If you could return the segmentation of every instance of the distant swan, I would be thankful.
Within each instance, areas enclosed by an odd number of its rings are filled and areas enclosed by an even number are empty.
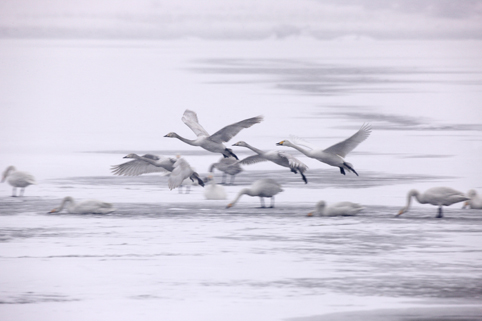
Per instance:
[[[470,190],[467,194],[468,198],[471,198],[465,202],[462,208],[464,208],[468,207],[471,209],[482,209],[482,199],[477,193],[475,190]]]
[[[177,159],[175,158],[159,156],[151,154],[146,154],[142,156],[132,153],[122,157],[125,158],[135,159],[134,160],[118,165],[111,166],[111,170],[114,175],[136,176],[148,173],[161,172],[171,172],[174,168],[174,164]]]
[[[252,164],[264,161],[270,161],[281,166],[289,168],[292,172],[296,174],[299,172],[306,185],[307,180],[304,173],[309,167],[290,154],[285,152],[273,150],[269,151],[263,151],[252,146],[243,141],[239,141],[232,146],[240,146],[248,148],[258,154],[256,155],[250,156],[238,162],[241,164]]]
[[[30,185],[37,184],[34,177],[30,174],[26,172],[19,171],[18,172],[14,166],[8,166],[4,172],[2,178],[1,182],[4,182],[8,177],[8,183],[13,187],[12,194],[13,197],[16,197],[16,188],[21,188],[19,196],[23,196],[25,188]]]
[[[437,218],[443,218],[443,213],[442,206],[449,206],[455,203],[461,202],[470,199],[463,194],[463,193],[448,187],[436,187],[428,189],[424,194],[416,190],[412,190],[408,192],[407,198],[407,202],[406,206],[402,208],[396,216],[398,216],[408,211],[410,207],[412,197],[415,197],[418,202],[422,204],[429,204],[433,205],[438,206],[438,211]]]
[[[371,126],[368,124],[364,124],[355,134],[341,142],[338,143],[324,150],[314,147],[308,146],[307,143],[295,138],[294,137],[295,143],[293,143],[288,140],[283,140],[276,145],[288,146],[296,149],[307,156],[332,166],[339,167],[341,174],[345,175],[345,170],[355,173],[358,177],[358,174],[355,170],[352,164],[349,163],[344,160],[347,154],[357,147],[360,143],[367,139],[371,132]],[[302,148],[307,146],[308,150],[304,148]]]
[[[204,189],[204,197],[209,200],[224,200],[227,198],[227,194],[224,187],[215,183],[215,182],[212,175],[208,176],[209,184],[206,185]]]
[[[216,169],[220,170],[219,171],[223,172],[222,177],[222,183],[220,184],[226,184],[226,176],[229,175],[231,176],[230,185],[234,184],[235,175],[236,175],[243,171],[243,169],[238,162],[234,157],[229,157],[227,158],[221,158],[218,162],[211,164],[210,169],[209,167],[209,172],[213,173],[215,168]]]
[[[227,209],[235,205],[242,195],[255,196],[260,197],[261,207],[265,208],[264,197],[268,197],[271,198],[271,208],[274,208],[274,196],[279,193],[283,191],[280,184],[272,179],[261,179],[252,183],[252,185],[248,188],[244,188],[239,192],[237,196],[232,202],[227,205]]]
[[[168,186],[170,190],[171,190],[182,185],[183,181],[188,178],[192,181],[197,180],[200,185],[204,187],[204,183],[200,177],[199,177],[198,173],[194,171],[187,161],[183,158],[179,158],[174,164],[174,168],[169,177],[168,182]]]
[[[308,216],[318,215],[325,216],[353,216],[364,209],[360,204],[349,202],[341,202],[333,204],[327,207],[325,201],[319,201],[316,205],[315,211],[308,213],[307,217]]]
[[[63,199],[61,204],[59,208],[52,209],[49,213],[61,212],[65,207],[68,213],[75,214],[107,214],[115,211],[115,209],[111,203],[108,203],[97,200],[87,200],[76,203],[72,197],[68,196]]]
[[[216,153],[221,153],[225,158],[232,156],[237,159],[239,158],[233,153],[231,149],[226,148],[223,142],[228,142],[233,137],[239,133],[242,129],[251,127],[253,125],[262,121],[263,117],[261,116],[250,118],[224,127],[212,135],[209,135],[207,131],[199,124],[197,116],[195,112],[190,110],[186,110],[183,115],[182,120],[197,136],[197,139],[192,140],[184,138],[173,132],[167,134],[163,137],[169,137],[176,138],[190,145],[199,146],[206,150]]]

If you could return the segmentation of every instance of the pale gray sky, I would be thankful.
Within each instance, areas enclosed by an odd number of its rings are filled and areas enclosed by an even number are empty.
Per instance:
[[[301,35],[325,39],[354,35],[382,39],[402,38],[441,39],[482,39],[482,1],[478,0],[228,0],[82,0],[2,0],[0,4],[0,37],[89,37],[102,38],[117,37],[172,38],[191,37],[223,39],[258,39]]]

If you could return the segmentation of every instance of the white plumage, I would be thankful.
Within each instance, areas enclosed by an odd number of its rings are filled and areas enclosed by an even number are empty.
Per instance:
[[[16,198],[16,188],[21,188],[19,196],[23,196],[25,188],[30,185],[37,184],[35,180],[34,176],[26,172],[19,171],[18,172],[14,166],[8,166],[3,173],[1,182],[7,181],[13,188],[12,192],[12,196]]]
[[[183,181],[188,178],[192,180],[196,179],[201,186],[204,186],[204,183],[197,173],[193,169],[189,164],[184,158],[179,158],[174,164],[174,168],[169,177],[168,182],[168,186],[170,190],[171,190],[182,185]]]
[[[320,201],[316,204],[315,211],[309,213],[308,216],[316,215],[325,216],[353,216],[363,210],[363,208],[360,204],[349,202],[341,202],[337,203],[327,206],[325,201]]]
[[[261,179],[252,183],[250,187],[240,190],[236,198],[232,202],[227,205],[227,209],[235,205],[242,195],[255,196],[260,197],[261,207],[265,207],[264,198],[265,197],[271,198],[271,208],[275,207],[274,206],[274,196],[279,193],[283,191],[280,184],[272,179]]]
[[[464,203],[463,208],[469,207],[471,209],[482,209],[482,199],[477,193],[475,190],[469,190],[467,194],[467,196],[469,199]]]
[[[59,208],[55,208],[49,212],[54,213],[61,212],[65,208],[68,213],[75,214],[107,214],[115,211],[115,209],[111,203],[108,203],[97,200],[87,200],[76,203],[72,197],[68,196],[63,199]]]
[[[227,198],[227,194],[224,187],[220,185],[216,184],[211,174],[208,179],[209,179],[209,184],[206,185],[204,189],[204,197],[208,200],[224,200]]]

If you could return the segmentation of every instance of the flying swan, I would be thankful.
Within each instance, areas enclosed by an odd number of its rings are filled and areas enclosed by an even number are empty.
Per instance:
[[[174,164],[174,168],[169,177],[168,182],[168,186],[170,190],[171,190],[182,185],[183,181],[188,178],[194,182],[194,179],[196,179],[200,185],[204,187],[204,181],[199,177],[198,173],[193,170],[193,169],[185,159],[180,157]]]
[[[190,145],[199,146],[206,150],[216,153],[221,153],[225,158],[232,156],[237,159],[239,158],[233,153],[231,149],[226,148],[223,142],[227,142],[236,135],[244,128],[248,128],[257,123],[259,123],[263,120],[262,116],[250,118],[227,126],[219,130],[212,135],[209,135],[207,131],[199,124],[197,114],[193,111],[187,109],[183,114],[182,121],[197,135],[196,139],[192,140],[184,138],[173,132],[168,133],[165,137],[177,138],[182,141]]]
[[[65,207],[68,213],[73,214],[107,214],[115,211],[115,209],[111,203],[108,203],[97,200],[87,200],[76,203],[72,197],[68,196],[63,199],[59,208],[52,209],[49,213],[57,213],[62,211]]]
[[[482,209],[482,199],[477,193],[475,190],[469,190],[467,194],[468,198],[471,198],[465,202],[462,208],[464,208],[468,207],[471,209]]]
[[[244,188],[240,190],[236,198],[232,202],[227,205],[227,209],[235,205],[242,195],[254,196],[255,198],[256,196],[260,197],[261,207],[265,208],[264,197],[268,197],[271,198],[271,208],[274,208],[274,196],[279,193],[283,191],[280,184],[272,179],[261,179],[252,183],[252,185],[248,188]]]
[[[414,197],[419,203],[424,204],[429,204],[433,205],[438,206],[438,211],[437,218],[443,218],[443,213],[442,206],[449,206],[456,203],[468,200],[470,199],[463,194],[463,193],[448,187],[433,187],[422,193],[416,190],[412,190],[408,192],[407,198],[407,202],[406,206],[402,208],[396,216],[399,216],[404,213],[408,211],[410,207],[412,197]]]
[[[307,217],[308,216],[318,215],[323,216],[353,216],[364,209],[360,204],[349,202],[341,202],[333,204],[327,207],[325,201],[320,201],[316,204],[315,211],[308,213]]]
[[[354,173],[358,176],[358,174],[355,170],[352,164],[349,163],[344,160],[347,154],[357,147],[360,143],[367,139],[371,132],[371,126],[368,124],[364,124],[355,134],[343,141],[331,146],[324,150],[310,146],[306,142],[293,137],[294,143],[288,140],[283,140],[276,145],[288,146],[296,149],[307,156],[315,159],[319,161],[335,167],[339,167],[341,174],[345,175],[345,170]]]
[[[290,154],[282,151],[270,150],[272,151],[263,151],[252,146],[243,141],[239,141],[232,146],[240,146],[248,148],[258,154],[256,155],[250,156],[238,162],[247,165],[265,161],[270,161],[281,166],[289,168],[292,172],[296,174],[299,172],[306,185],[307,180],[304,173],[309,167]]]
[[[150,154],[146,154],[142,156],[132,153],[122,157],[128,159],[134,159],[134,160],[118,165],[111,166],[111,170],[114,175],[133,176],[137,176],[148,173],[162,172],[165,173],[171,172],[174,168],[174,164],[177,159],[175,158],[159,156]]]
[[[13,187],[12,192],[12,197],[16,197],[16,188],[20,188],[19,196],[23,196],[25,188],[30,185],[37,184],[34,177],[30,174],[26,172],[19,171],[18,172],[14,166],[8,166],[3,173],[1,182],[4,182],[7,178],[7,182]]]

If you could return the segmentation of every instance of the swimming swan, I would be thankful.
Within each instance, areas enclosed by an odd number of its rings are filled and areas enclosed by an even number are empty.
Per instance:
[[[132,176],[136,176],[148,173],[161,172],[166,173],[171,172],[174,168],[174,164],[177,159],[175,158],[159,156],[150,154],[146,154],[142,156],[132,153],[122,157],[125,158],[135,159],[134,160],[118,165],[111,166],[111,170],[114,175]]]
[[[255,196],[260,197],[261,207],[265,208],[264,197],[268,197],[271,198],[271,208],[274,208],[274,196],[279,193],[283,191],[280,184],[272,179],[261,179],[252,183],[252,185],[248,188],[244,188],[239,192],[237,196],[232,202],[227,205],[227,209],[235,205],[242,195]]]
[[[364,124],[355,134],[343,141],[331,146],[328,148],[323,150],[315,147],[309,146],[306,142],[299,140],[301,139],[293,138],[296,143],[293,143],[288,140],[283,140],[276,145],[288,146],[296,149],[307,156],[332,166],[339,167],[341,174],[345,175],[345,170],[355,173],[358,177],[358,174],[355,170],[352,164],[349,163],[344,160],[347,154],[357,147],[360,143],[367,139],[371,132],[371,126],[368,124]],[[304,147],[309,149],[302,148]]]
[[[105,214],[110,213],[115,211],[115,209],[111,203],[108,203],[97,200],[87,200],[76,203],[72,197],[68,196],[63,199],[59,208],[52,209],[49,213],[54,213],[61,212],[65,207],[68,213],[75,214]]]
[[[212,175],[209,175],[208,179],[210,183],[206,185],[204,189],[204,197],[209,200],[224,200],[227,198],[227,194],[224,187],[215,183],[215,180],[214,180]]]
[[[19,196],[23,196],[25,188],[30,185],[37,184],[34,177],[30,174],[26,172],[19,171],[18,172],[14,166],[8,166],[3,173],[1,182],[4,182],[7,178],[7,182],[13,187],[12,193],[12,197],[16,197],[16,188],[20,188]]]
[[[231,149],[226,148],[223,142],[227,142],[236,135],[244,128],[248,128],[257,123],[259,123],[263,120],[262,116],[250,118],[224,127],[212,135],[209,135],[207,131],[199,124],[197,116],[195,112],[187,109],[183,114],[182,121],[197,135],[196,139],[192,140],[184,138],[173,132],[168,133],[165,137],[177,138],[182,141],[190,145],[199,146],[206,150],[216,153],[221,153],[225,158],[232,156],[237,159],[239,158],[233,153]]]
[[[467,194],[468,198],[471,198],[465,202],[462,208],[464,208],[468,207],[471,209],[482,209],[482,199],[477,193],[475,190],[470,190]]]
[[[256,148],[250,145],[243,141],[239,141],[232,146],[240,146],[248,148],[258,154],[256,155],[250,156],[238,162],[241,164],[252,164],[264,161],[270,161],[274,163],[284,167],[288,167],[292,172],[296,174],[299,172],[306,185],[307,180],[304,173],[309,167],[290,154],[280,151],[273,150],[271,151],[263,151]]]
[[[230,157],[226,158],[223,157],[216,163],[211,164],[210,169],[209,167],[209,172],[213,173],[215,168],[216,169],[217,169],[223,173],[222,176],[222,183],[220,184],[226,184],[226,176],[229,175],[231,176],[230,185],[234,184],[235,175],[236,175],[243,171],[242,167],[234,157]]]
[[[188,178],[194,182],[194,179],[196,179],[200,185],[204,187],[204,183],[197,173],[193,169],[189,164],[184,158],[180,158],[173,164],[174,168],[169,177],[168,182],[168,186],[170,190],[171,190],[182,185],[183,181]]]
[[[463,194],[463,193],[448,187],[436,187],[428,189],[424,194],[416,190],[412,190],[408,192],[407,198],[407,202],[406,206],[402,208],[396,216],[399,216],[404,213],[408,211],[410,207],[412,197],[415,197],[418,202],[422,204],[430,204],[438,206],[438,211],[437,218],[443,218],[443,213],[442,206],[449,206],[455,203],[461,202],[470,199]]]
[[[318,215],[325,216],[353,216],[364,209],[360,204],[349,202],[341,202],[333,204],[327,207],[325,201],[319,201],[316,205],[315,211],[308,213],[307,217],[308,216]]]

